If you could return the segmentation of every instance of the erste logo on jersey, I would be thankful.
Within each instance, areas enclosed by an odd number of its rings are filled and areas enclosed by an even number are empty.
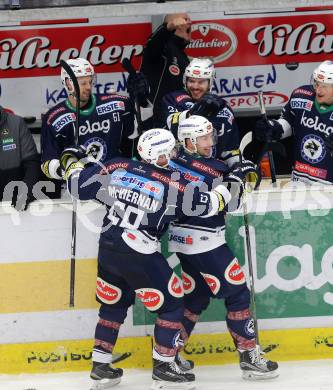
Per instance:
[[[290,102],[291,107],[294,109],[303,109],[307,111],[311,111],[313,105],[313,101],[306,99],[296,98],[292,98]]]
[[[326,155],[326,148],[324,142],[322,138],[318,136],[313,134],[310,134],[303,137],[301,144],[301,152],[302,158],[311,163],[318,163],[322,161],[325,157]]]
[[[110,102],[97,106],[96,107],[96,111],[99,116],[102,115],[115,111],[120,111],[118,110],[125,111],[125,105],[123,101],[112,101],[114,102]]]
[[[69,123],[74,122],[75,122],[76,118],[76,117],[75,113],[66,113],[57,118],[52,124],[52,125],[57,133],[58,132],[65,126]]]
[[[111,183],[114,185],[125,187],[141,191],[146,194],[152,196],[156,199],[160,199],[163,195],[164,191],[164,187],[160,182],[150,180],[141,176],[135,175],[126,171],[116,171],[111,174]]]
[[[164,296],[162,292],[156,289],[150,288],[143,288],[135,290],[137,298],[139,299],[148,310],[153,311],[157,310],[163,305],[164,301]]]
[[[216,117],[225,118],[226,118],[229,124],[232,125],[232,124],[234,120],[234,116],[232,112],[226,107],[216,115]]]
[[[113,304],[117,303],[120,299],[122,295],[122,294],[121,290],[117,287],[108,283],[101,278],[99,277],[97,278],[96,289],[96,294],[99,299],[103,302],[107,304]]]
[[[169,241],[174,241],[181,244],[188,245],[193,245],[193,239],[190,235],[184,236],[178,234],[174,234],[170,232],[169,235]]]
[[[236,258],[234,258],[228,266],[225,271],[225,279],[231,284],[235,285],[239,285],[245,283],[245,277],[243,271]]]
[[[210,22],[204,23],[199,22],[191,24],[191,41],[186,50],[187,53],[190,58],[207,57],[212,58],[214,63],[217,63],[225,60],[234,54],[237,48],[238,43],[236,35],[227,27],[219,23]]]

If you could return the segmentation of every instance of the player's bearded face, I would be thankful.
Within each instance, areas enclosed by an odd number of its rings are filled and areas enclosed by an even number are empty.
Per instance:
[[[314,86],[316,94],[316,99],[319,104],[332,105],[333,105],[333,84],[324,83],[316,81],[315,80]]]
[[[188,77],[186,83],[187,88],[190,93],[192,98],[196,101],[201,99],[209,90],[209,80],[205,79],[201,79]]]
[[[197,153],[204,157],[211,157],[212,153],[212,148],[215,144],[213,136],[213,131],[212,133],[197,137],[196,142]]]

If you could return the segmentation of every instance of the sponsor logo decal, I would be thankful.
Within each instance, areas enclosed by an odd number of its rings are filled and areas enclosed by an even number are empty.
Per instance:
[[[189,99],[191,98],[187,95],[184,94],[182,95],[177,96],[175,100],[176,100],[177,104],[178,103],[185,99]],[[191,103],[191,107],[193,105],[192,101]]]
[[[168,290],[172,296],[176,297],[178,298],[183,296],[184,294],[183,288],[182,281],[174,272],[171,276],[171,277],[168,284]]]
[[[313,103],[311,100],[298,98],[292,98],[290,102],[291,107],[294,109],[303,109],[307,111],[311,111],[313,104]]]
[[[118,163],[112,163],[105,166],[100,172],[100,174],[107,174],[109,172],[113,171],[117,169],[127,169],[129,165],[129,163],[120,162]]]
[[[75,113],[66,113],[57,118],[52,124],[52,125],[57,133],[58,132],[65,126],[69,123],[75,122],[76,118],[76,117]]]
[[[139,289],[135,290],[138,299],[140,299],[143,304],[148,310],[153,311],[157,310],[163,305],[164,301],[164,296],[162,292],[158,290],[151,288],[141,288],[143,289]]]
[[[235,285],[239,285],[245,283],[245,277],[243,271],[236,258],[234,258],[228,266],[225,271],[225,279],[231,284]]]
[[[136,189],[157,199],[161,199],[163,195],[164,191],[164,186],[160,183],[156,181],[152,181],[146,178],[136,175],[130,173],[126,171],[120,172],[116,171],[111,174],[111,184],[124,187],[130,188],[135,190]]]
[[[181,244],[188,245],[192,245],[193,243],[193,239],[190,235],[186,236],[182,236],[171,233],[169,233],[169,241],[174,241]]]
[[[99,276],[97,279],[96,290],[96,294],[99,299],[103,302],[107,304],[113,304],[117,303],[120,299],[122,295],[122,294],[121,290],[117,287],[108,283],[101,278]]]
[[[310,134],[303,137],[301,144],[301,152],[302,158],[311,163],[318,163],[322,161],[325,157],[326,155],[326,148],[324,144],[324,142],[321,137],[318,136],[313,134]]]
[[[190,294],[195,288],[195,281],[190,275],[183,271],[182,272],[182,279],[184,291],[185,294]]]
[[[7,151],[16,149],[16,145],[14,142],[13,144],[3,145],[3,151]]]
[[[302,162],[296,161],[295,166],[295,170],[299,172],[305,173],[311,176],[323,179],[326,179],[327,175],[327,170],[316,167],[314,167]]]
[[[110,119],[104,119],[106,120],[94,122],[92,123],[88,120],[85,121],[85,124],[79,126],[79,135],[85,135],[89,133],[99,132],[108,133],[111,128],[111,123]]]
[[[295,90],[294,93],[295,94],[301,94],[309,96],[313,96],[315,94],[311,91],[309,91],[305,89],[299,88]]]
[[[205,281],[212,292],[215,295],[219,292],[220,288],[220,282],[218,278],[214,276],[209,274],[201,273],[201,274],[205,280]]]
[[[237,38],[233,31],[227,27],[219,23],[199,23],[193,23],[191,27],[192,31],[191,36],[192,38],[190,43],[187,47],[187,53],[190,58],[199,57],[208,57],[212,58],[213,62],[216,63],[224,61],[228,58],[233,55],[237,48],[238,43]]]
[[[124,102],[120,101],[113,101],[115,102],[111,102],[96,106],[96,111],[99,116],[102,115],[115,111],[122,110],[120,111],[125,111],[125,106]]]
[[[180,68],[176,65],[173,64],[169,66],[169,71],[172,75],[177,76],[180,74]]]
[[[199,174],[196,172],[187,168],[177,164],[173,161],[169,161],[169,166],[176,171],[181,173],[181,176],[189,182],[193,184],[201,184],[204,180],[204,176]]]

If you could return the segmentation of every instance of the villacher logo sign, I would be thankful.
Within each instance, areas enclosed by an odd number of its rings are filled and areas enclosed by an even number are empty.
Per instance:
[[[214,63],[218,63],[227,59],[234,53],[237,48],[238,43],[236,35],[227,27],[218,23],[192,23],[192,38],[187,50],[187,53],[190,58],[199,57],[210,57]]]

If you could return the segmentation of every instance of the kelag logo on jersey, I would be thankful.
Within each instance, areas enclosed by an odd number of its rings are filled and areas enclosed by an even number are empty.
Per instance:
[[[119,172],[115,171],[111,176],[111,184],[115,185],[138,190],[148,195],[152,196],[156,199],[160,199],[163,195],[164,191],[164,186],[160,183],[156,181],[152,181],[143,177],[132,174],[126,171]]]
[[[233,54],[237,48],[238,43],[236,35],[227,27],[219,23],[203,23],[199,22],[197,23],[193,23],[191,27],[192,32],[191,37],[191,41],[186,50],[188,56],[192,58],[197,57],[212,57],[214,64],[225,60]]]
[[[124,102],[120,101],[113,101],[115,102],[111,102],[100,105],[96,107],[97,114],[100,115],[104,115],[104,114],[119,110],[123,111],[125,110],[125,106]]]
[[[307,111],[311,111],[313,103],[311,100],[298,98],[293,98],[292,100],[291,98],[290,104],[293,109],[303,109]]]
[[[179,165],[172,161],[169,161],[169,166],[174,170],[178,172],[188,181],[192,184],[195,185],[202,184],[204,180],[204,176],[194,171],[180,165]]]
[[[52,124],[53,126],[57,133],[58,132],[66,125],[71,122],[74,122],[75,120],[75,114],[73,113],[67,113],[57,118],[57,120]]]

